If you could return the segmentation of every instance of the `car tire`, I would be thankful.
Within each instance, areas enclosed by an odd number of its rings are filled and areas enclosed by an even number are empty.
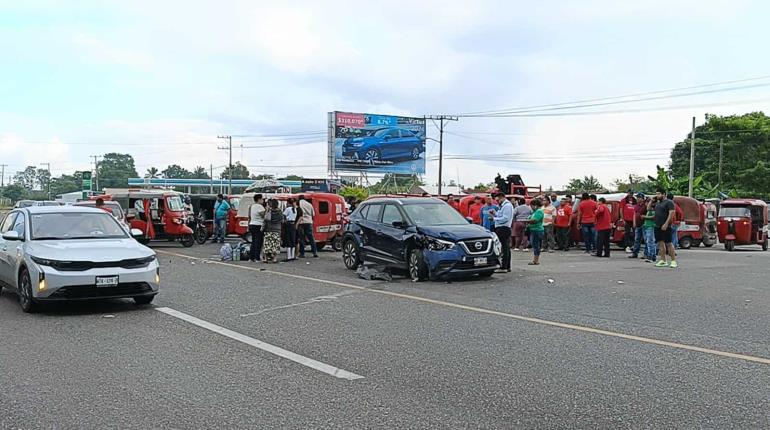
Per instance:
[[[38,303],[33,299],[32,292],[31,279],[26,268],[21,271],[19,278],[19,286],[18,295],[20,306],[23,312],[28,313],[32,313],[36,312],[38,308]]]
[[[422,250],[418,249],[413,249],[409,251],[408,264],[408,268],[410,279],[415,282],[419,282],[423,281],[427,279],[429,274],[427,265],[425,263]]]
[[[155,298],[155,294],[151,295],[145,296],[139,296],[133,297],[133,299],[136,305],[147,305],[151,303],[154,299]]]
[[[198,227],[195,231],[195,240],[198,244],[203,245],[207,241],[208,237],[208,233],[205,227]]]
[[[362,261],[361,260],[360,251],[358,246],[354,240],[350,238],[343,240],[342,249],[342,254],[343,262],[346,268],[350,270],[356,270],[360,265]]]
[[[681,249],[689,249],[691,248],[693,243],[691,237],[687,236],[682,238],[679,241],[679,245]]]
[[[185,248],[191,247],[194,245],[195,241],[193,234],[189,234],[181,236],[180,241]]]
[[[420,157],[420,148],[418,147],[414,147],[412,150],[411,155],[411,159],[414,160],[418,160]]]
[[[495,272],[496,271],[486,271],[488,272],[483,272],[479,273],[479,277],[483,278],[487,278],[492,276]]]
[[[333,239],[332,244],[332,249],[336,252],[340,252],[342,249],[342,236],[338,236]]]

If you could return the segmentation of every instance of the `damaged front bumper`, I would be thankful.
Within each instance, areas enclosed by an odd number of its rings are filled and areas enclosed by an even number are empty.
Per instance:
[[[481,254],[469,255],[458,246],[453,249],[439,251],[426,249],[422,252],[429,271],[429,276],[432,280],[444,278],[462,277],[491,272],[501,267],[499,256],[492,252]]]

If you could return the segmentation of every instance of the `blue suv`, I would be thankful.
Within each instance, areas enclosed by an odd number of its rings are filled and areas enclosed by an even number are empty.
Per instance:
[[[356,270],[363,262],[371,262],[398,269],[406,269],[413,281],[471,275],[490,276],[500,267],[501,244],[496,235],[477,225],[471,224],[454,209],[441,200],[430,198],[375,198],[363,202],[350,216],[350,220],[343,237],[342,249],[344,265],[351,270]]]
[[[347,138],[342,146],[342,156],[373,164],[377,161],[400,160],[407,159],[418,160],[425,150],[424,139],[414,132],[409,130],[397,128],[380,128],[382,129],[367,130],[364,136]]]

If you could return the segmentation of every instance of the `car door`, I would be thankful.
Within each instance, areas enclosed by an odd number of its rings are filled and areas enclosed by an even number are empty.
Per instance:
[[[377,237],[376,242],[376,246],[382,255],[393,262],[402,263],[406,262],[403,253],[405,229],[404,217],[398,205],[394,204],[385,204],[382,211],[380,228],[376,232]],[[393,226],[395,222],[400,223],[400,227]]]
[[[361,210],[361,217],[354,221],[360,230],[361,239],[364,257],[376,257],[377,255],[375,244],[376,231],[379,226],[379,222],[382,206],[381,204],[367,204]]]
[[[18,212],[11,212],[5,217],[0,225],[0,282],[7,285],[11,285],[15,284],[12,282],[15,277],[13,270],[9,263],[10,259],[8,252],[10,248],[15,254],[15,249],[13,245],[13,241],[8,241],[2,238],[2,234],[3,234],[11,230],[15,222]]]
[[[398,129],[392,129],[387,131],[387,133],[383,139],[382,148],[382,159],[385,160],[391,159],[398,156],[400,150],[399,147],[400,134]]]

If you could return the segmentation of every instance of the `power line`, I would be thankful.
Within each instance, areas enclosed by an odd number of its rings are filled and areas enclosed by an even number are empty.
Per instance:
[[[588,103],[625,98],[645,96],[677,91],[682,91],[700,88],[705,88],[724,85],[761,80],[770,78],[770,74],[756,77],[705,84],[668,89],[651,91],[614,96],[597,98],[592,98],[566,102],[528,106],[516,108],[505,108],[492,110],[472,112],[461,114],[459,116],[469,116],[479,114],[487,114],[502,111],[528,110],[561,106],[583,103]]]

